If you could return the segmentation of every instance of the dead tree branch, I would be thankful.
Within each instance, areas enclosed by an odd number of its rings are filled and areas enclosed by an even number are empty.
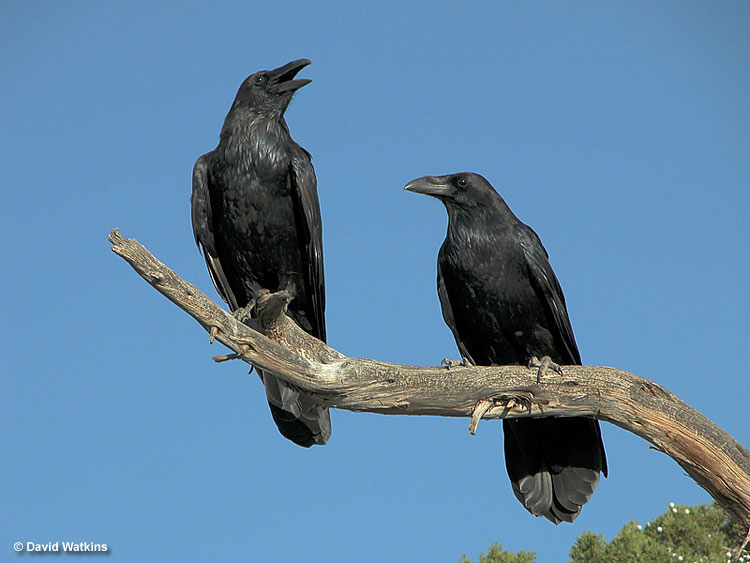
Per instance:
[[[470,417],[472,433],[481,419],[558,416],[589,416],[612,423],[643,438],[671,457],[702,487],[726,509],[737,517],[745,528],[750,528],[750,453],[731,436],[662,386],[624,371],[609,367],[564,366],[564,377],[549,375],[541,385],[536,383],[536,372],[521,366],[474,367],[415,367],[347,357],[305,333],[284,312],[289,298],[284,292],[262,295],[257,304],[259,332],[241,323],[192,285],[184,281],[133,239],[123,238],[116,228],[109,236],[113,251],[124,259],[152,286],[199,322],[210,335],[233,351],[232,355],[215,357],[217,361],[236,358],[273,373],[317,397],[322,405],[341,409],[388,414]]]

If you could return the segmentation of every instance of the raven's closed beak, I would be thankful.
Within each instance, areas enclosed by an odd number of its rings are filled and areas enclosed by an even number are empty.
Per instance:
[[[404,189],[411,192],[429,195],[436,197],[447,196],[452,190],[452,186],[448,183],[445,182],[444,178],[440,178],[433,176],[425,176],[420,178],[413,180],[406,185]]]
[[[269,72],[269,80],[271,87],[277,94],[286,91],[294,91],[302,87],[311,82],[311,79],[294,79],[297,73],[312,62],[307,59],[299,59]]]

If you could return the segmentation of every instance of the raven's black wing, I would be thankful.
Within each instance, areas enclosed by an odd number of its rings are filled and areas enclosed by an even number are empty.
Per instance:
[[[572,522],[580,512],[581,508],[590,498],[599,481],[599,471],[607,475],[606,458],[598,422],[588,418],[563,418],[559,419],[517,419],[504,421],[506,465],[515,495],[534,515],[542,515],[556,523],[560,521]],[[548,261],[548,255],[537,234],[529,227],[519,222],[515,230],[515,235],[526,259],[528,270],[528,278],[550,323],[549,329],[556,341],[554,361],[566,364],[582,364],[567,311],[561,287]]]
[[[224,301],[228,303],[231,310],[238,309],[238,304],[230,285],[219,260],[213,232],[208,166],[207,160],[209,153],[198,158],[194,166],[192,186],[191,205],[191,216],[194,235],[197,245],[202,251],[212,280],[218,292]]]
[[[460,337],[453,314],[450,298],[444,279],[440,262],[438,259],[438,274],[437,278],[438,294],[444,320],[453,334],[460,353],[462,357],[462,361],[467,361],[471,364],[475,364],[474,360]]]
[[[309,153],[296,145],[289,173],[291,192],[296,219],[296,231],[301,243],[300,253],[304,267],[303,277],[305,286],[304,291],[310,305],[295,306],[294,300],[290,305],[289,312],[294,317],[302,314],[311,327],[313,335],[321,340],[326,341],[323,262],[322,247],[322,223],[317,193],[316,178]],[[324,445],[332,433],[329,409],[320,405],[309,395],[266,372],[262,372],[267,397],[273,417],[282,434],[299,445],[308,447],[314,444]]]
[[[545,309],[546,317],[552,321],[553,325],[548,328],[563,347],[557,346],[557,352],[562,357],[552,358],[554,361],[570,365],[581,365],[581,360],[567,311],[564,296],[560,285],[548,261],[548,254],[537,234],[528,226],[519,222],[516,227],[515,234],[527,262],[529,279],[538,297],[538,301]]]
[[[316,444],[325,444],[332,431],[328,409],[319,405],[310,397],[270,374],[260,371],[273,417],[282,434],[299,445],[306,447]],[[301,175],[304,179],[300,188],[292,173],[293,191],[299,203],[296,207],[302,210],[302,230],[298,224],[298,233],[307,233],[304,253],[308,258],[310,272],[306,277],[315,308],[315,319],[309,319],[318,333],[316,336],[325,338],[323,290],[321,224],[316,191],[314,172],[308,160],[308,167],[301,166]],[[191,204],[191,215],[194,234],[198,247],[202,249],[211,278],[219,294],[234,312],[239,306],[219,259],[213,230],[208,161],[210,153],[199,158],[194,165]]]
[[[291,163],[290,179],[292,184],[291,191],[297,216],[297,232],[302,235],[304,248],[300,250],[306,269],[304,276],[306,287],[314,318],[308,320],[313,328],[313,335],[326,342],[325,314],[325,296],[322,239],[322,222],[317,191],[316,178],[310,154],[301,147],[296,146]]]

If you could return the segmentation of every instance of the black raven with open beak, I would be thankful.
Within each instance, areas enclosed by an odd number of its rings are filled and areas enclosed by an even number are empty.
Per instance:
[[[253,305],[261,289],[290,291],[294,297],[287,312],[300,327],[320,340],[326,340],[321,218],[315,175],[310,154],[291,138],[284,114],[295,92],[311,80],[294,78],[311,61],[301,58],[274,70],[256,72],[243,81],[222,127],[217,148],[199,158],[194,165],[192,199],[192,224],[196,241],[203,250],[210,275],[219,293],[233,311]],[[312,398],[269,373],[261,372],[272,415],[282,435],[304,447],[326,443],[331,431],[329,412]]]

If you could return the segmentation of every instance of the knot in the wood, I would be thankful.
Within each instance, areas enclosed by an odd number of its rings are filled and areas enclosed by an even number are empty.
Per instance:
[[[268,332],[275,328],[286,315],[287,308],[293,297],[291,293],[286,290],[282,290],[272,293],[266,289],[260,291],[256,300],[255,311],[256,317],[260,324],[264,332]]]
[[[496,398],[495,399],[495,403],[503,407],[503,416],[512,411],[521,412],[526,411],[530,414],[534,403],[539,403],[539,401],[535,400],[535,393],[530,389],[521,389],[513,391],[512,393],[505,393]]]

